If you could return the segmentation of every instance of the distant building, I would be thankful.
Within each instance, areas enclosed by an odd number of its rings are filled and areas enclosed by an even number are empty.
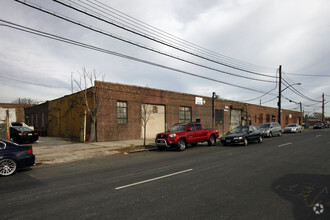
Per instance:
[[[89,107],[97,106],[96,119],[96,133],[97,141],[107,141],[137,139],[143,137],[143,131],[141,122],[143,117],[143,106],[151,113],[151,118],[147,124],[147,138],[154,138],[157,133],[165,131],[171,127],[174,123],[185,122],[198,121],[208,128],[214,127],[219,129],[222,135],[238,125],[252,124],[257,126],[262,123],[277,121],[278,109],[257,105],[249,104],[203,96],[155,89],[143,87],[96,81],[94,87],[88,89],[87,94]],[[70,95],[28,108],[25,111],[27,122],[39,129],[44,129],[48,135],[69,138],[82,141],[85,137],[87,140],[90,129],[90,115],[85,114],[86,106],[83,91]],[[302,113],[297,111],[293,111],[282,109],[282,127],[290,123],[302,123]]]
[[[8,112],[8,121],[9,123],[14,122],[23,122],[25,121],[24,114],[24,108],[26,107],[30,107],[33,105],[29,104],[14,104],[4,103],[0,103],[0,138],[6,139],[7,137],[7,110]]]

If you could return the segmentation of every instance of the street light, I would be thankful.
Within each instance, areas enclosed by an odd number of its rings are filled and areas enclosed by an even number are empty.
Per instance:
[[[293,86],[296,85],[301,85],[301,83],[297,83],[291,84],[287,86],[282,90],[281,89],[281,82],[279,86],[279,90],[278,105],[278,122],[281,126],[281,93],[288,88]]]

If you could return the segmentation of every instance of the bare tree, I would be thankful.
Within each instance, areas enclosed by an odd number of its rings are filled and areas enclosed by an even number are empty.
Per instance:
[[[141,101],[142,119],[141,122],[143,129],[143,146],[147,145],[146,144],[147,126],[148,123],[152,118],[153,109],[152,106],[142,102],[144,100],[145,96],[145,95],[149,90],[148,86],[146,86],[144,92],[143,90],[143,94],[140,95]]]
[[[84,67],[82,73],[77,72],[80,76],[80,81],[74,80],[75,83],[78,87],[80,91],[83,91],[83,96],[84,102],[86,109],[87,112],[90,117],[90,134],[89,139],[92,143],[96,141],[96,124],[97,116],[100,115],[106,103],[104,100],[100,99],[96,100],[96,89],[95,82],[100,75],[102,78],[102,82],[104,79],[105,75],[97,74],[95,70],[91,73],[88,73]],[[88,90],[91,90],[92,94],[92,98],[88,98]]]
[[[34,99],[28,98],[18,98],[14,101],[13,102],[13,103],[18,104],[37,104],[40,102]]]

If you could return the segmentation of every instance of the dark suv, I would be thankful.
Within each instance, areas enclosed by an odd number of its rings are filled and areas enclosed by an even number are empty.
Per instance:
[[[264,138],[265,137],[272,137],[276,135],[277,136],[281,136],[282,132],[282,129],[279,123],[275,122],[268,122],[270,123],[265,123],[261,124],[258,126],[258,130],[260,131]]]

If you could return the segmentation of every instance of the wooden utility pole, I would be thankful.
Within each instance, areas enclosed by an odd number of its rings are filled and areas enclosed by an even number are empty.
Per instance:
[[[278,104],[278,122],[281,126],[282,125],[281,122],[281,84],[282,78],[281,71],[282,73],[281,68],[281,64],[279,67],[279,89]]]
[[[324,92],[322,95],[322,121],[325,121],[324,114]]]
[[[6,122],[7,136],[7,140],[10,140],[10,131],[9,126],[10,128],[9,121],[9,110],[6,110]]]

